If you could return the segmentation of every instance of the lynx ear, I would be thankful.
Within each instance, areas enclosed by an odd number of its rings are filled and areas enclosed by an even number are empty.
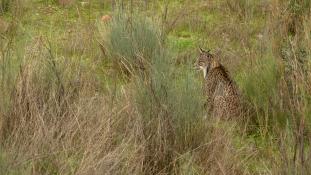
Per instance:
[[[200,53],[205,53],[205,52],[200,46],[199,49]]]
[[[200,47],[199,48],[200,53],[210,53],[210,49],[206,50],[205,50]]]

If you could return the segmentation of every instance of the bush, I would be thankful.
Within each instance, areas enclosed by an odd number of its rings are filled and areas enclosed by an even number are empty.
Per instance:
[[[163,169],[166,172],[171,172],[174,166],[173,161],[176,154],[173,150],[174,150],[181,154],[202,144],[207,140],[204,139],[205,135],[204,128],[206,126],[202,120],[202,101],[199,86],[194,86],[198,83],[193,74],[189,68],[182,68],[178,70],[170,61],[168,53],[161,53],[155,56],[151,64],[151,70],[148,77],[137,77],[133,89],[135,89],[135,103],[141,117],[142,117],[145,136],[148,138],[147,146],[148,150],[146,153],[146,167],[148,172],[156,173]]]
[[[120,13],[113,16],[113,20],[108,24],[101,23],[99,26],[100,33],[102,34],[103,40],[103,44],[111,60],[120,67],[130,72],[147,69],[148,65],[154,58],[158,53],[161,45],[160,40],[160,34],[158,28],[153,25],[148,19],[140,16],[132,16],[130,17],[121,13]]]

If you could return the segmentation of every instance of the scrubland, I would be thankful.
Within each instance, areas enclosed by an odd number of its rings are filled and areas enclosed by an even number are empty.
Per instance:
[[[165,1],[147,0],[132,0],[115,2],[106,0],[74,1],[70,0],[0,0],[0,174],[76,174],[80,175],[107,174],[232,174],[311,174],[311,154],[310,150],[311,132],[311,2],[307,0],[210,0],[169,0]],[[223,121],[206,114],[202,92],[203,75],[193,69],[193,64],[198,54],[198,47],[209,48],[211,52],[219,56],[221,63],[227,68],[240,90],[246,110],[241,118]],[[101,18],[106,14],[113,18]]]

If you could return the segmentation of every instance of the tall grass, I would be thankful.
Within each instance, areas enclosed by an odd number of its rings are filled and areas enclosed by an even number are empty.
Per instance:
[[[0,13],[2,14],[8,11],[9,11],[10,5],[10,1],[8,0],[1,0],[0,3]]]
[[[155,174],[159,173],[170,174],[181,174],[189,172],[203,173],[209,171],[208,169],[212,164],[208,161],[210,153],[215,155],[220,160],[227,158],[234,160],[236,158],[227,151],[237,149],[233,144],[231,139],[227,137],[229,131],[217,125],[213,127],[214,123],[212,120],[210,126],[204,118],[202,90],[199,82],[195,77],[193,70],[189,64],[181,67],[175,65],[175,58],[173,58],[170,50],[164,48],[165,44],[160,42],[164,41],[159,34],[157,29],[150,30],[151,25],[147,23],[143,23],[144,25],[133,23],[126,29],[129,31],[119,33],[119,28],[129,21],[117,20],[110,26],[110,33],[105,40],[103,45],[107,45],[106,49],[110,52],[120,53],[120,47],[129,52],[123,52],[120,62],[124,59],[130,58],[132,60],[128,67],[132,67],[137,68],[140,63],[132,59],[138,60],[143,59],[146,65],[145,74],[134,74],[131,80],[133,95],[134,108],[137,109],[138,115],[141,118],[144,143],[143,173],[148,174]],[[215,173],[221,171],[222,166],[227,167],[222,171],[229,172],[239,172],[241,167],[227,162],[222,165],[211,168]],[[226,142],[220,145],[218,141],[213,141],[222,134],[224,134],[224,138]],[[142,44],[143,48],[137,46],[137,41],[143,42],[147,39],[148,43]],[[152,34],[149,32],[139,32],[140,35],[131,35],[137,31],[156,31]],[[229,154],[223,155],[214,153],[220,150],[222,150]],[[134,42],[123,42],[123,38],[129,38]],[[116,59],[114,55],[109,55],[110,59]],[[205,156],[198,156],[201,152],[205,152]],[[139,17],[134,17],[135,20],[140,21]],[[112,39],[115,44],[109,44]],[[146,50],[148,54],[139,54],[145,52]],[[188,167],[183,163],[188,162]],[[204,164],[207,168],[202,168]],[[212,156],[211,159],[215,160]]]
[[[271,1],[271,5],[264,2],[242,0],[235,2],[224,0],[206,4],[200,1],[193,2],[200,5],[194,13],[203,13],[197,16],[188,16],[194,21],[184,22],[167,4],[163,5],[166,15],[177,17],[179,22],[170,26],[169,37],[163,35],[162,26],[158,25],[157,20],[163,13],[150,8],[145,12],[137,13],[134,8],[124,8],[113,15],[112,20],[104,24],[92,19],[88,16],[87,22],[83,22],[84,7],[75,4],[76,9],[68,14],[64,12],[64,20],[58,18],[62,8],[50,15],[64,22],[65,26],[49,27],[38,25],[38,31],[29,31],[28,25],[45,23],[32,16],[28,10],[22,11],[21,16],[10,9],[6,13],[6,19],[12,23],[10,31],[0,35],[0,52],[0,124],[1,133],[0,146],[0,174],[254,174],[298,174],[309,173],[310,121],[310,50],[310,3],[306,1]],[[244,117],[249,123],[238,121],[224,121],[213,118],[207,114],[203,106],[206,97],[202,96],[202,82],[199,75],[192,68],[194,48],[196,43],[222,49],[221,61],[231,72],[239,87],[248,111]],[[184,4],[173,2],[181,10],[188,7],[190,1]],[[52,29],[70,30],[60,35]],[[179,45],[175,43],[191,40],[191,44]],[[161,2],[157,2],[154,8],[161,6]],[[144,14],[153,14],[151,19]],[[207,14],[207,19],[200,19]]]
[[[266,26],[262,35],[258,43],[259,50],[252,50],[253,59],[249,61],[249,70],[245,69],[237,78],[244,93],[247,96],[255,111],[256,120],[259,126],[265,126],[256,129],[266,138],[271,136],[278,137],[284,143],[291,143],[292,146],[283,146],[278,150],[283,159],[279,163],[278,168],[272,169],[279,173],[300,174],[303,172],[308,172],[306,160],[308,156],[307,145],[309,145],[309,131],[307,121],[310,115],[305,111],[309,106],[309,98],[310,94],[308,77],[310,68],[308,62],[309,54],[305,49],[309,42],[309,36],[305,33],[311,29],[303,25],[309,18],[310,9],[309,2],[305,1],[297,1],[281,2],[275,1],[274,7],[282,10],[272,9],[271,15],[267,20],[269,25]],[[290,168],[286,167],[286,171],[280,171],[285,164],[290,165]]]
[[[0,3],[0,15],[4,15],[13,14],[14,16],[21,17],[23,14],[25,10],[27,5],[30,2],[27,0],[1,0]]]
[[[250,65],[246,65],[243,72],[242,70],[237,76],[236,79],[243,94],[243,95],[251,105],[247,107],[250,107],[254,109],[249,109],[251,115],[248,117],[252,117],[253,122],[258,124],[259,130],[263,132],[267,132],[274,123],[283,124],[287,122],[286,114],[283,108],[278,107],[278,103],[281,101],[278,98],[278,92],[279,84],[278,80],[281,78],[281,74],[278,68],[278,63],[271,51],[267,50],[267,54],[257,58]],[[275,116],[273,118],[269,117],[271,114]],[[280,118],[274,118],[275,117],[282,117]],[[252,70],[251,72],[248,70]]]

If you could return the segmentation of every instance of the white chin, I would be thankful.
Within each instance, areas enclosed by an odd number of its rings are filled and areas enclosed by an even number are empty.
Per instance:
[[[200,68],[203,72],[204,78],[206,78],[207,72],[207,71],[206,67],[204,67],[200,66]]]

